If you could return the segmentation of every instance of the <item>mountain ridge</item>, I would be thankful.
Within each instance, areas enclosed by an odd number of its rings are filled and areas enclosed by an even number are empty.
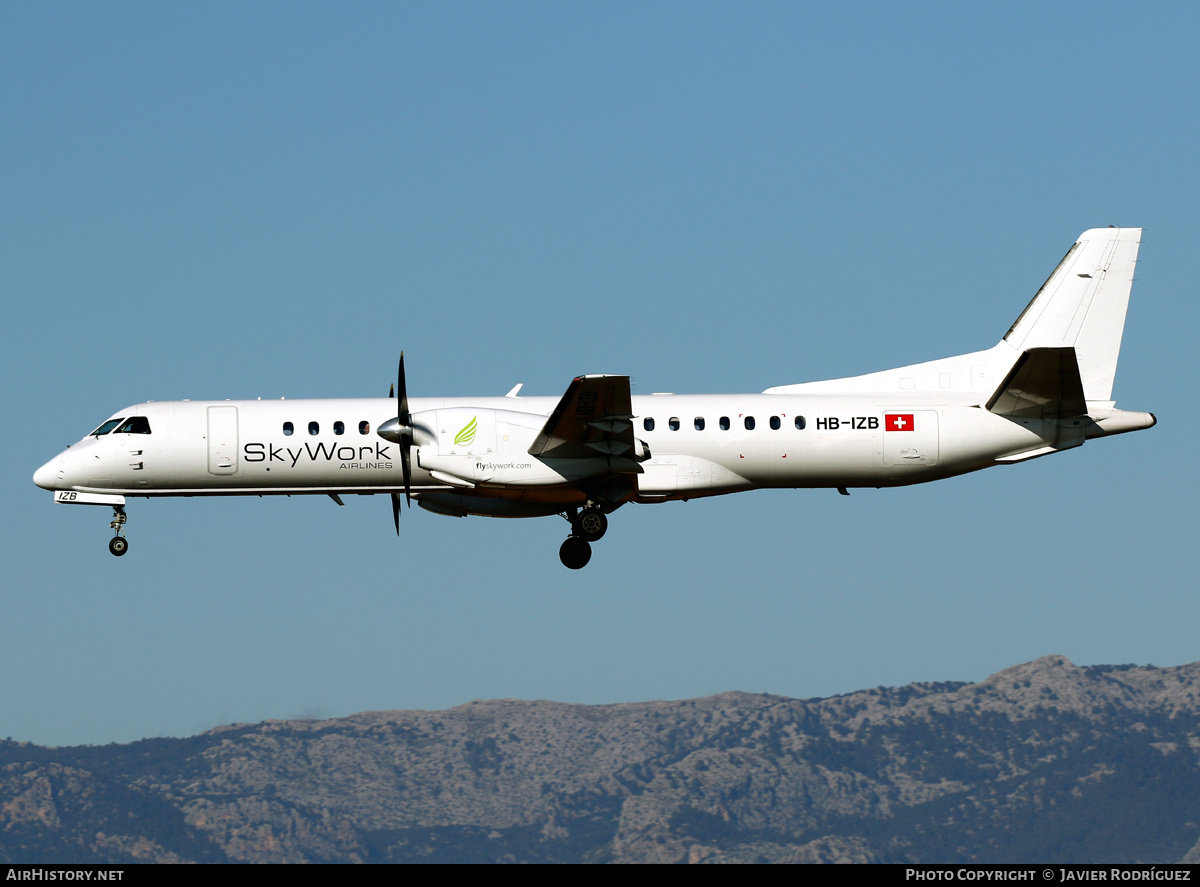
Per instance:
[[[48,748],[12,741],[0,743],[0,856],[10,861],[513,862],[1171,862],[1200,860],[1200,663],[1174,667],[1077,666],[1055,654],[1004,669],[977,683],[919,683],[808,700],[732,691],[698,699],[589,706],[543,700],[477,700],[440,711],[376,711],[323,720],[278,720],[226,725],[184,739],[149,739],[121,745]]]

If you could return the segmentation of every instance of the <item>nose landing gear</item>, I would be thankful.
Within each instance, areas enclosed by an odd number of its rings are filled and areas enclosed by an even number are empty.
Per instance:
[[[123,556],[128,550],[129,545],[127,539],[121,535],[123,527],[127,520],[123,505],[114,505],[113,519],[110,524],[110,528],[114,529],[115,533],[108,546],[111,554],[115,556]]]
[[[577,512],[573,511],[567,515],[572,527],[572,533],[562,544],[559,551],[560,561],[568,568],[574,570],[582,569],[591,560],[591,542],[597,541],[605,535],[608,525],[608,518],[599,507],[590,504]]]

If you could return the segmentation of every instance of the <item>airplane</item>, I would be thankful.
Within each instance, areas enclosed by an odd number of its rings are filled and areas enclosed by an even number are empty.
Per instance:
[[[36,471],[33,480],[59,503],[112,506],[110,552],[125,555],[126,499],[170,496],[320,494],[343,506],[342,495],[388,495],[398,535],[402,500],[440,515],[521,518],[562,515],[571,525],[559,553],[562,564],[577,571],[591,560],[591,544],[606,534],[609,515],[625,503],[657,503],[767,488],[882,488],[929,482],[999,465],[1009,465],[1080,446],[1087,440],[1148,428],[1157,422],[1154,414],[1116,409],[1111,394],[1142,229],[1109,227],[1082,233],[998,344],[986,350],[854,377],[771,387],[758,394],[632,396],[628,375],[579,375],[559,398],[521,396],[519,384],[502,397],[408,398],[402,352],[396,385],[388,399],[254,400],[152,402],[126,407]]]

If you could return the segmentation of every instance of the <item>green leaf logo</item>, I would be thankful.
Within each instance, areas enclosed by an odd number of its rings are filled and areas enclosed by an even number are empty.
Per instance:
[[[477,417],[473,417],[468,424],[461,429],[457,434],[454,440],[455,446],[467,446],[474,440],[477,429]]]

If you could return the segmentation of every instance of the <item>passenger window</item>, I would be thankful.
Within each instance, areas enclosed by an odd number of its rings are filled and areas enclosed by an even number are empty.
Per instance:
[[[645,431],[649,432],[654,430],[655,426],[655,420],[651,417],[645,417],[643,424]]]
[[[358,428],[361,435],[367,435],[370,431],[370,423],[366,421],[360,421]]]
[[[343,435],[345,430],[345,424],[341,421],[336,421],[333,426],[335,435]]]
[[[705,427],[705,419],[702,417],[696,417],[694,420],[694,426],[695,430],[699,431],[703,431]]]
[[[119,433],[150,434],[151,431],[147,417],[139,417],[135,416],[130,418],[116,430]]]
[[[101,436],[110,432],[122,422],[122,418],[108,420],[92,432],[90,436]]]
[[[669,424],[670,430],[674,431],[678,431],[680,428],[680,420],[676,417],[670,417]]]
[[[313,436],[318,435],[319,433],[319,423],[315,421],[310,421],[308,424],[308,433]]]
[[[294,431],[294,427],[292,422],[288,421],[283,423],[283,434],[286,436],[291,436]]]
[[[719,426],[721,430],[726,431],[730,429],[730,420],[728,416],[721,416],[719,422]]]
[[[753,430],[755,427],[755,420],[753,416],[746,416],[744,420],[744,426],[746,430]]]
[[[771,416],[769,422],[770,426],[772,430],[779,430],[781,427],[781,420],[779,416]]]
[[[795,426],[797,430],[805,430],[806,424],[805,417],[801,416],[795,416]]]

